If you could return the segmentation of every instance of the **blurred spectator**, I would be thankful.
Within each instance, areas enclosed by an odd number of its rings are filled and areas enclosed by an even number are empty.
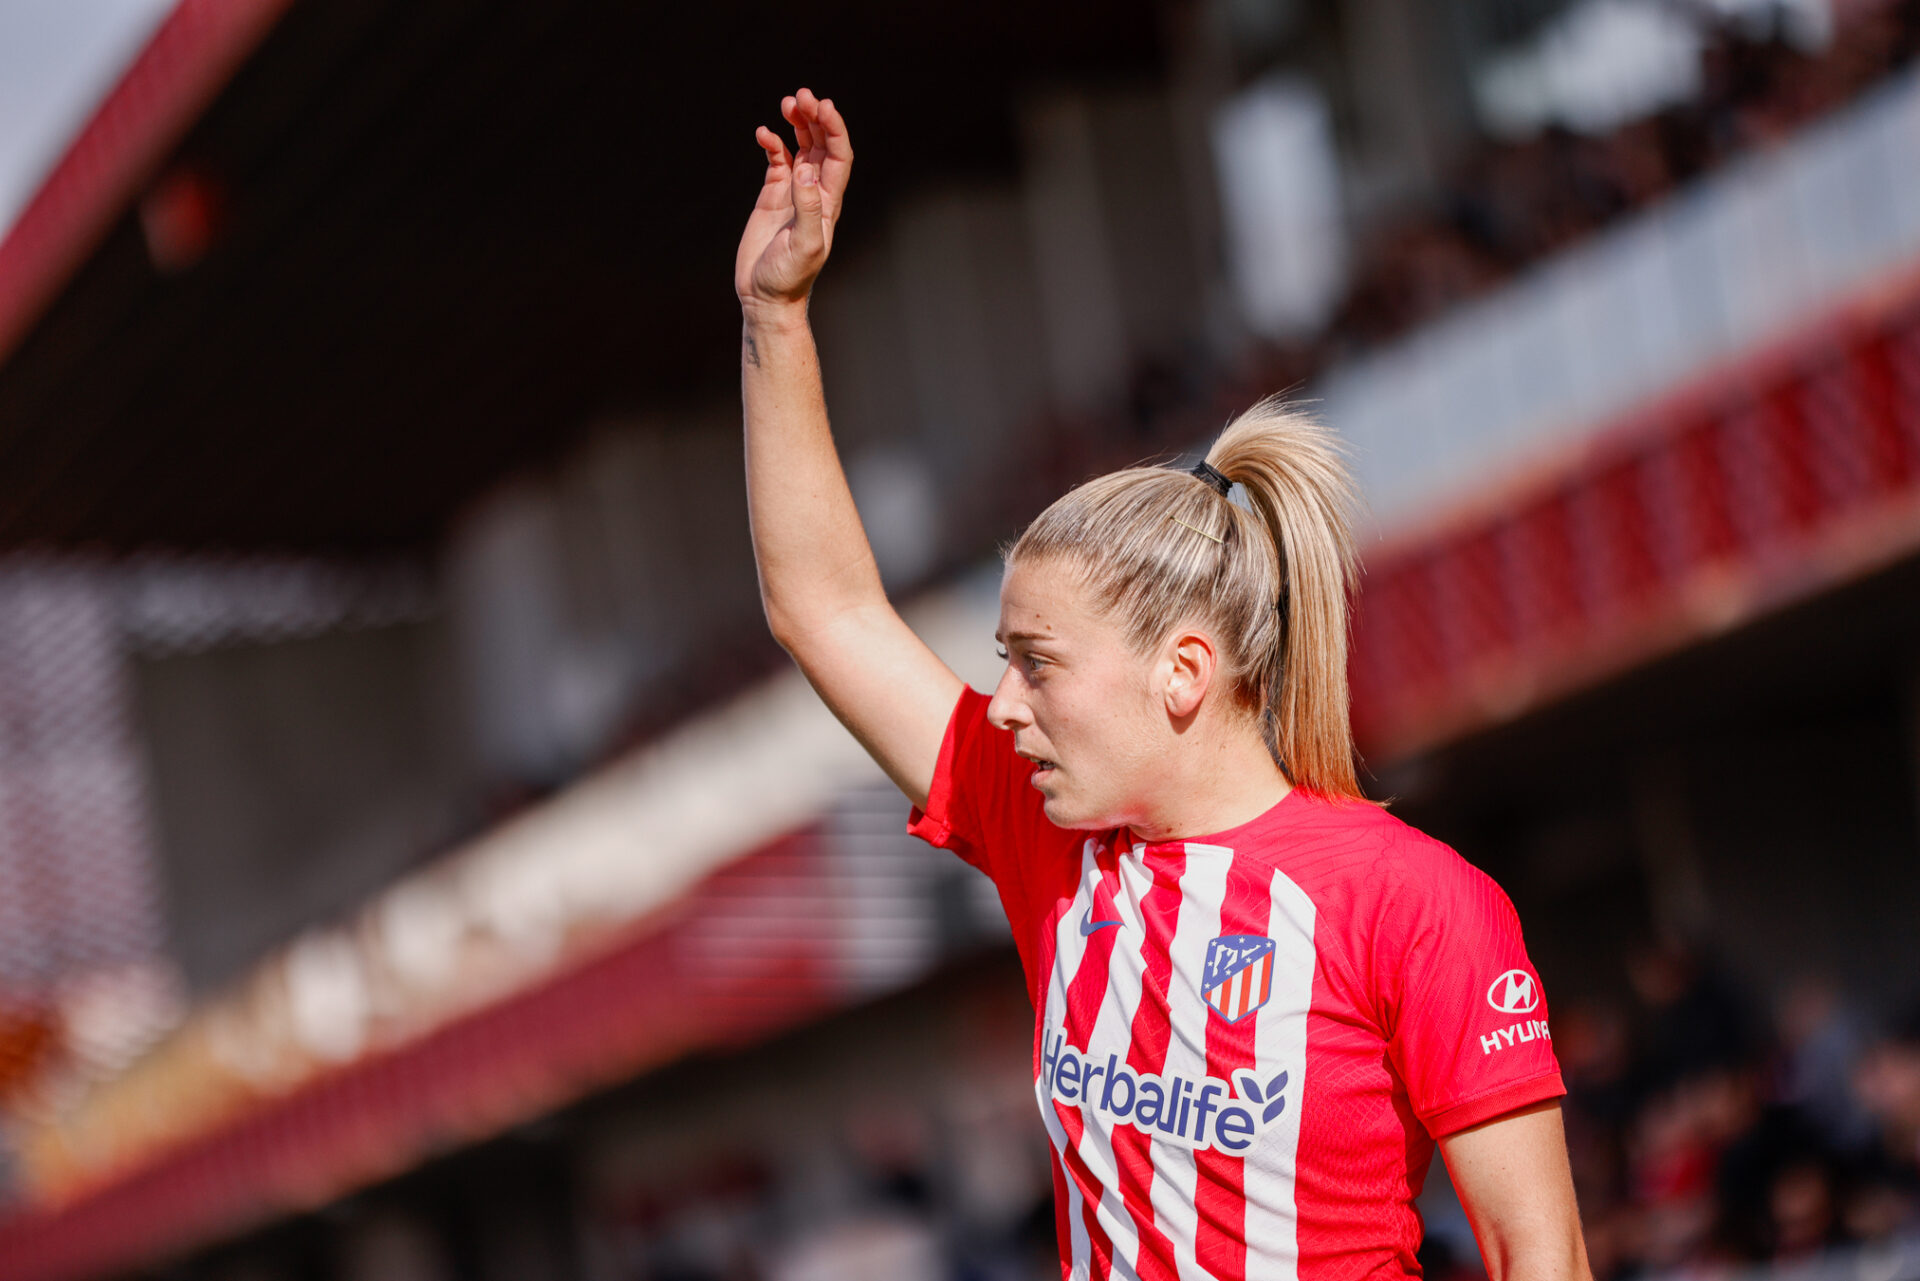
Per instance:
[[[1629,1158],[1629,1202],[1639,1214],[1640,1262],[1657,1270],[1672,1269],[1710,1256],[1721,1208],[1718,1187],[1722,1155],[1754,1122],[1757,1106],[1753,1072],[1717,1065],[1684,1074],[1650,1096],[1633,1119],[1627,1138]]]
[[[1632,948],[1626,960],[1627,977],[1639,1002],[1634,1078],[1636,1092],[1643,1096],[1664,1095],[1710,1074],[1732,1070],[1753,1062],[1758,1048],[1753,1018],[1742,994],[1703,954],[1676,940],[1657,940]]]
[[[1492,287],[1533,261],[1566,247],[1632,210],[1645,207],[1742,152],[1777,141],[1855,97],[1920,52],[1920,1],[1900,0],[1847,7],[1828,46],[1814,51],[1799,46],[1782,23],[1755,32],[1733,22],[1707,32],[1699,97],[1596,137],[1554,127],[1526,139],[1485,145],[1462,159],[1439,199],[1379,228],[1360,256],[1350,292],[1328,339],[1335,348],[1361,348],[1383,342]]]
[[[1779,1078],[1776,1088],[1780,1101],[1793,1107],[1839,1151],[1858,1152],[1872,1142],[1873,1124],[1854,1089],[1853,1078],[1866,1044],[1865,1023],[1829,978],[1806,978],[1792,985],[1782,998],[1776,1020],[1780,1051]]]
[[[1864,1017],[1829,978],[1805,977],[1784,988],[1771,1038],[1762,1034],[1740,989],[1692,949],[1654,942],[1628,957],[1628,979],[1639,1006],[1632,1014],[1605,1003],[1571,1002],[1556,1017],[1556,1044],[1570,1091],[1564,1113],[1595,1278],[1761,1264],[1787,1264],[1833,1247],[1875,1242],[1920,1229],[1920,1009],[1875,1041]]]
[[[1853,1078],[1858,1099],[1874,1125],[1873,1137],[1856,1161],[1852,1188],[1845,1212],[1847,1231],[1858,1237],[1880,1237],[1896,1230],[1920,1228],[1920,1008],[1915,1008],[1864,1055]]]
[[[1381,218],[1358,242],[1347,292],[1326,329],[1313,338],[1253,345],[1235,368],[1218,368],[1196,349],[1175,360],[1143,355],[1136,360],[1123,409],[1105,416],[1044,418],[1033,425],[1044,462],[1006,492],[1003,507],[982,505],[971,514],[981,538],[957,540],[970,547],[1031,516],[1049,495],[1089,474],[1185,447],[1247,403],[1278,390],[1295,391],[1328,367],[1407,333],[1748,152],[1771,145],[1869,90],[1920,54],[1920,0],[1869,0],[1837,11],[1831,40],[1820,48],[1804,47],[1782,19],[1757,24],[1731,18],[1713,27],[1713,6],[1692,6],[1705,31],[1699,96],[1599,135],[1554,126],[1517,141],[1483,140],[1458,158],[1437,197]]]

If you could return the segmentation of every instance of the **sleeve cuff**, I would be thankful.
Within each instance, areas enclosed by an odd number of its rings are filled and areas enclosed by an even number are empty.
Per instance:
[[[1534,1103],[1564,1096],[1566,1091],[1558,1070],[1502,1086],[1467,1100],[1422,1116],[1422,1120],[1432,1137],[1437,1139],[1492,1119]]]
[[[963,719],[971,710],[971,703],[983,697],[969,687],[964,687],[951,714],[940,749],[925,805],[912,807],[907,826],[908,833],[934,846],[959,852],[965,842],[958,839],[953,826],[952,804],[958,740],[963,728]]]
[[[953,834],[950,825],[915,805],[910,811],[906,830],[909,835],[920,839],[938,848],[949,848]],[[934,803],[930,796],[929,805]]]

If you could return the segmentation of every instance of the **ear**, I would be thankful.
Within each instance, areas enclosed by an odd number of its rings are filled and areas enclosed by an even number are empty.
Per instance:
[[[1188,630],[1178,632],[1169,639],[1164,664],[1166,675],[1164,694],[1167,711],[1172,718],[1183,721],[1192,717],[1198,710],[1214,678],[1217,668],[1217,656],[1212,638],[1202,632]]]

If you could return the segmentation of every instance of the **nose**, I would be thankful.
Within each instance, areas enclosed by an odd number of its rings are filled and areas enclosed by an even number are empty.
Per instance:
[[[1010,662],[1004,670],[987,709],[987,719],[992,726],[1003,731],[1015,732],[1032,724],[1031,714],[1019,692],[1019,683],[1013,666]]]

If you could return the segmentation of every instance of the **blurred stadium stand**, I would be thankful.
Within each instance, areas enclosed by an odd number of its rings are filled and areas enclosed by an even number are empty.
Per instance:
[[[1711,1008],[1720,982],[1783,998],[1823,975],[1845,994],[1766,1059],[1820,1080],[1811,1044],[1887,1020],[1915,995],[1920,732],[1920,6],[1728,4],[1658,29],[1698,76],[1585,133],[1545,114],[1516,140],[1511,68],[1606,22],[1619,3],[1066,5],[929,12],[858,2],[774,41],[739,38],[773,10],[182,0],[0,244],[0,1206],[0,1276],[333,1277],[1045,1276],[1052,1223],[1022,1058],[1029,1026],[990,886],[902,835],[903,805],[763,636],[746,537],[725,261],[760,160],[747,138],[797,72],[847,106],[863,155],[851,213],[814,307],[838,433],[885,572],[919,630],[975,685],[992,683],[993,546],[1058,490],[1100,468],[1183,451],[1256,396],[1303,386],[1352,444],[1372,509],[1355,634],[1354,715],[1382,794],[1495,873],[1523,908],[1572,1081],[1574,1151],[1601,1276],[1780,1252],[1779,1215],[1741,1236],[1712,1170],[1752,1170],[1763,1201],[1802,1150],[1736,1162],[1791,1091],[1758,1071],[1763,1035],[1673,1050],[1670,1023]],[[1870,1059],[1866,1029],[1832,1052],[1879,1073],[1822,1133],[1853,1163],[1813,1244],[1892,1240],[1920,1214],[1904,1107],[1919,1108],[1920,1030],[1893,1031]],[[1886,1245],[1834,1275],[1915,1276]]]

